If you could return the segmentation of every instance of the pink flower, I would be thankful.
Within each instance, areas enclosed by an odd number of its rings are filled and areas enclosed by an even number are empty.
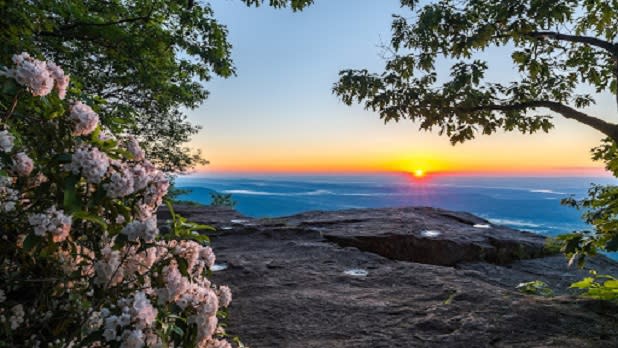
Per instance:
[[[18,176],[28,176],[32,172],[34,165],[32,159],[25,154],[24,152],[16,153],[14,160],[13,169]]]
[[[3,130],[1,131],[0,132],[0,151],[6,152],[10,152],[12,150],[14,143],[14,138],[7,130]]]
[[[64,214],[63,210],[58,210],[53,206],[42,213],[31,215],[28,219],[29,224],[34,228],[35,235],[43,236],[47,233],[51,234],[53,242],[59,242],[63,241],[68,237],[71,227],[72,221],[71,217]]]
[[[87,105],[78,101],[72,105],[70,117],[74,123],[74,129],[72,134],[78,136],[91,134],[97,126],[99,122],[99,116]]]
[[[79,147],[72,156],[72,161],[67,169],[71,170],[74,174],[81,174],[90,183],[99,184],[106,173],[109,167],[110,160],[106,154],[100,151],[95,147]]]
[[[64,99],[65,98],[70,79],[68,75],[65,75],[63,69],[62,69],[54,63],[48,61],[46,64],[48,70],[55,82],[55,88],[57,92],[60,99]]]
[[[228,307],[232,300],[232,295],[231,291],[229,287],[224,285],[219,287],[218,296],[219,294],[219,302],[222,307]]]
[[[138,161],[142,161],[145,157],[144,151],[141,148],[135,137],[131,136],[129,136],[127,142],[127,148],[129,152],[133,155],[133,160]]]
[[[54,80],[47,67],[46,63],[35,59],[26,53],[21,53],[23,54],[13,56],[13,62],[17,65],[13,71],[13,76],[20,85],[24,86],[35,96],[44,96],[50,93],[54,85]]]

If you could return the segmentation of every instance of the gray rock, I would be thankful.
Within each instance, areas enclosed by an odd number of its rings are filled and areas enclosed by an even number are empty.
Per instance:
[[[491,225],[488,221],[467,213],[453,212],[434,208],[415,207],[391,209],[356,209],[333,212],[314,212],[281,219],[291,224],[306,227],[322,228],[325,238],[343,246],[353,246],[365,251],[373,252],[391,259],[450,266],[465,262],[481,261],[499,264],[505,264],[516,260],[540,257],[550,254],[544,247],[545,238],[537,234],[518,231],[502,226]]]
[[[618,306],[605,302],[581,299],[566,295],[551,298],[523,295],[513,288],[519,282],[541,279],[557,287],[563,287],[584,274],[567,268],[563,257],[555,256],[523,260],[509,245],[503,253],[491,238],[526,244],[527,257],[542,255],[542,238],[498,227],[484,230],[495,235],[479,234],[471,226],[488,222],[471,215],[424,208],[361,210],[338,212],[313,212],[280,219],[248,219],[230,210],[192,209],[188,215],[180,206],[179,211],[196,222],[209,223],[219,227],[227,226],[231,219],[250,220],[213,235],[212,241],[218,262],[227,263],[228,269],[213,273],[212,280],[219,284],[229,284],[235,297],[229,312],[227,333],[238,336],[252,348],[273,347],[533,347],[618,347]],[[445,256],[434,257],[415,248],[432,244],[421,244],[364,251],[365,244],[347,243],[355,238],[365,238],[377,233],[388,239],[392,235],[410,235],[421,240],[420,231],[437,230],[444,232],[435,241],[445,246],[449,240],[463,248],[472,245],[496,257],[471,257],[469,251],[449,260],[455,267],[405,261],[405,249],[435,263]],[[589,265],[601,267],[603,273],[618,275],[618,265],[606,258],[597,256]],[[430,247],[436,252],[442,253],[439,247]],[[394,250],[392,259],[384,256]],[[346,272],[352,270],[367,272]]]

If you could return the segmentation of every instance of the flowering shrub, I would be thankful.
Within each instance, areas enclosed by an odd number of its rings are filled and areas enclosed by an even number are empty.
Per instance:
[[[138,143],[131,137],[114,136],[99,124],[99,115],[85,102],[75,101],[63,102],[70,81],[61,68],[50,62],[41,61],[22,53],[13,57],[13,65],[1,71],[0,124],[0,347],[231,347],[219,322],[231,300],[230,288],[223,286],[215,286],[205,277],[216,259],[205,236],[194,232],[207,227],[189,223],[175,216],[168,233],[160,235],[155,214],[169,186],[167,178],[146,159]]]

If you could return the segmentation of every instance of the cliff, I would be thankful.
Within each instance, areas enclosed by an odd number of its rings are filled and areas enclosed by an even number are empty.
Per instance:
[[[228,332],[241,337],[244,343],[254,348],[269,347],[482,347],[486,346],[531,347],[618,347],[618,306],[605,302],[576,298],[568,290],[569,284],[587,275],[587,270],[569,269],[563,256],[553,254],[544,248],[544,237],[497,226],[470,214],[427,208],[369,209],[306,213],[277,219],[250,219],[228,208],[177,206],[178,212],[194,221],[214,225],[218,231],[211,236],[219,267],[224,269],[213,273],[212,278],[219,284],[227,284],[232,288],[234,299],[230,312]],[[515,289],[518,283],[540,279],[552,287],[557,296],[550,298],[522,294]],[[618,264],[601,255],[590,260],[586,267],[607,274],[618,275]],[[159,217],[164,220],[170,215],[162,210]]]

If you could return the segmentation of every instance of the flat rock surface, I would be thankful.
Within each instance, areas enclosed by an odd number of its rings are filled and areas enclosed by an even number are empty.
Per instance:
[[[213,224],[220,230],[211,237],[218,264],[227,264],[227,269],[213,273],[212,281],[231,286],[234,295],[227,332],[241,337],[244,343],[253,348],[268,347],[601,347],[618,347],[618,307],[610,303],[572,298],[565,289],[569,283],[584,276],[587,272],[568,269],[562,256],[543,257],[510,262],[460,261],[451,266],[404,261],[336,243],[330,236],[369,236],[380,229],[368,222],[385,223],[387,215],[393,221],[381,228],[383,234],[414,233],[452,224],[449,217],[440,225],[441,216],[465,217],[464,225],[487,224],[482,220],[467,214],[415,208],[306,213],[287,218],[254,220],[243,217],[233,210],[204,207],[177,207],[178,212],[194,221]],[[519,294],[514,288],[519,282],[538,279],[546,281],[560,296],[549,298]],[[599,256],[587,264],[603,273],[618,275],[617,263]],[[451,235],[457,241],[457,233],[441,227],[440,231]],[[522,238],[536,244],[536,237],[524,234]],[[481,237],[469,237],[475,243],[484,243]]]
[[[544,238],[536,234],[518,231],[505,227],[493,225],[488,221],[467,213],[446,211],[442,209],[418,207],[390,209],[354,209],[331,212],[311,212],[280,219],[288,225],[321,230],[326,238],[343,246],[353,246],[365,251],[373,252],[392,259],[440,265],[454,265],[464,262],[481,261],[500,264],[510,263],[515,260],[539,257],[548,254],[544,248]]]

